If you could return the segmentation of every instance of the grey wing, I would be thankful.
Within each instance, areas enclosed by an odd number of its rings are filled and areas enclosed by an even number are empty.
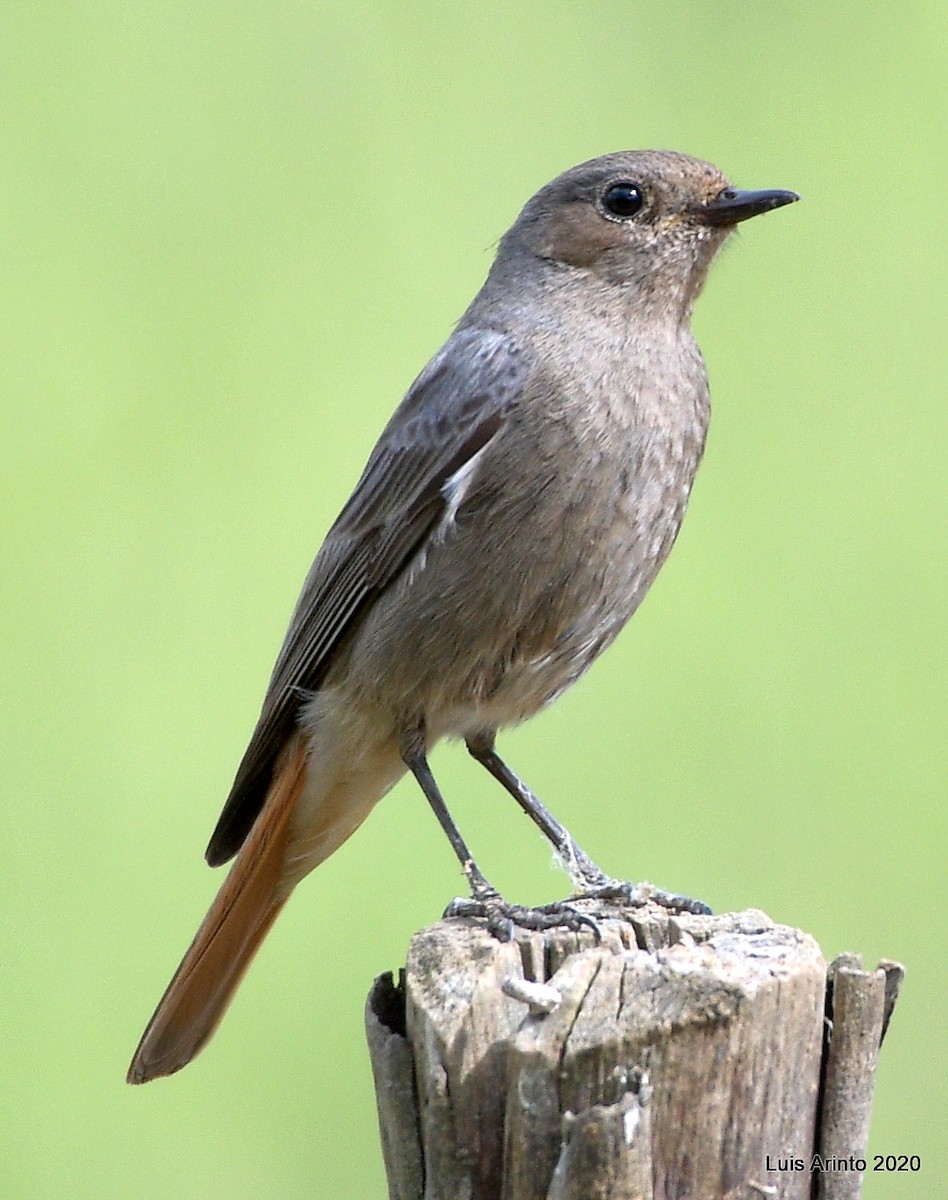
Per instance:
[[[338,643],[370,603],[403,571],[436,527],[449,502],[443,489],[452,476],[495,436],[522,392],[526,373],[523,355],[509,337],[495,331],[467,329],[456,332],[415,381],[383,432],[350,499],[329,532],[304,585],[267,690],[261,714],[205,854],[212,867],[227,861],[240,848],[263,804],[277,756],[296,723],[304,695],[320,687]]]

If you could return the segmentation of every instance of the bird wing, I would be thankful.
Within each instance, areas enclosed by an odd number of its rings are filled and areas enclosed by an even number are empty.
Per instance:
[[[455,333],[421,373],[386,426],[352,495],[329,532],[304,585],[269,684],[258,722],[205,855],[211,866],[221,865],[237,852],[258,815],[270,783],[274,761],[295,725],[305,695],[319,687],[341,639],[361,614],[422,549],[448,507],[446,483],[496,435],[522,392],[526,374],[523,354],[508,336],[491,330],[463,329]]]

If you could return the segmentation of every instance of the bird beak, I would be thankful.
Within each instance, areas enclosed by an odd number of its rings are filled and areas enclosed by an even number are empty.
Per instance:
[[[715,226],[729,226],[799,200],[799,195],[791,191],[783,190],[738,190],[726,187],[714,200],[693,210],[700,221]]]

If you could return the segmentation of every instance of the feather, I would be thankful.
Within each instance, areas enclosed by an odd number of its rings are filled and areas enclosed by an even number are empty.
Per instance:
[[[487,329],[458,330],[417,378],[383,432],[350,499],[329,532],[306,581],[270,681],[256,728],[205,854],[212,867],[226,862],[242,845],[263,805],[276,757],[294,729],[306,697],[318,689],[331,662],[333,652],[361,612],[420,554],[472,478],[465,469],[498,433],[522,392],[528,370],[520,350],[508,336]]]
[[[141,1039],[127,1074],[128,1083],[141,1083],[178,1071],[193,1059],[209,1039],[225,1011],[252,958],[289,895],[289,890],[281,887],[289,822],[306,778],[306,748],[303,736],[297,735],[278,765],[262,812],[162,998]]]

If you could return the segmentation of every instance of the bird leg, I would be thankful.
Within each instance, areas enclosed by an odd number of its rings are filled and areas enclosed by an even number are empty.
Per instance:
[[[534,930],[562,927],[577,930],[583,927],[591,928],[599,941],[599,927],[593,920],[566,904],[556,904],[533,908],[509,904],[489,881],[477,865],[446,805],[427,761],[423,726],[400,740],[400,750],[403,760],[418,782],[448,839],[460,863],[471,890],[471,897],[455,899],[444,912],[445,917],[476,917],[486,919],[489,931],[500,940],[511,941],[514,926]]]
[[[471,890],[472,898],[478,901],[488,901],[499,897],[499,893],[490,883],[477,865],[446,805],[428,763],[425,750],[423,729],[418,729],[410,739],[403,739],[400,748],[402,758],[418,782],[459,860]]]
[[[500,757],[495,750],[493,733],[485,733],[465,740],[470,754],[496,778],[540,829],[552,845],[570,877],[578,898],[618,900],[632,907],[640,907],[650,902],[675,911],[709,915],[711,909],[702,902],[657,888],[650,884],[634,884],[614,879],[605,873],[582,849],[568,831]]]

